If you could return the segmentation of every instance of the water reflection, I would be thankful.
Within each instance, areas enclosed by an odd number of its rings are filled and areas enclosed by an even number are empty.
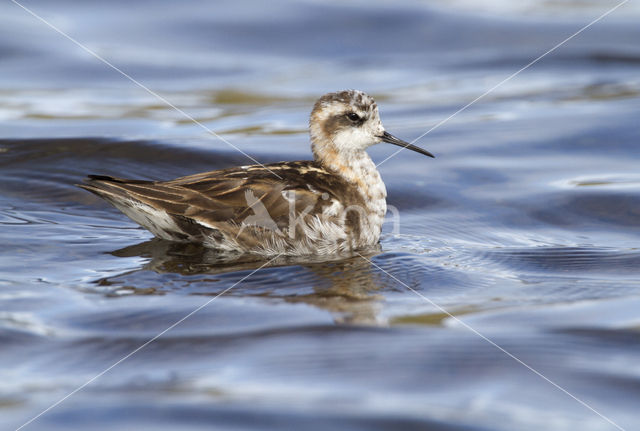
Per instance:
[[[293,271],[302,272],[302,276],[286,277],[286,286],[279,286],[277,281],[267,288],[247,289],[239,283],[238,288],[233,290],[235,295],[275,298],[290,303],[305,303],[331,312],[336,323],[365,324],[377,324],[378,304],[384,297],[375,293],[385,288],[379,272],[367,260],[381,253],[381,246],[377,245],[357,254],[346,254],[335,256],[332,260],[311,256],[304,257],[282,256],[272,260],[267,260],[258,256],[242,254],[224,254],[197,244],[183,244],[154,238],[154,239],[113,251],[111,255],[124,258],[141,257],[149,260],[142,267],[112,276],[100,278],[95,284],[105,287],[115,287],[116,294],[128,293],[137,294],[165,293],[155,287],[156,283],[144,277],[136,277],[137,273],[151,271],[160,275],[164,274],[180,276],[181,288],[192,294],[205,295],[218,295],[221,280],[226,288],[233,283],[226,279],[211,278],[210,275],[231,274],[241,271],[243,276],[252,271],[262,268],[291,267]],[[210,282],[210,287],[202,290],[203,283]],[[194,285],[198,286],[197,291],[189,290]]]

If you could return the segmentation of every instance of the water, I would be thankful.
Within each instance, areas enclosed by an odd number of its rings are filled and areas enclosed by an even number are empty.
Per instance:
[[[253,273],[264,261],[225,262],[206,249],[158,241],[107,204],[73,185],[90,173],[149,179],[163,179],[250,162],[247,158],[8,1],[0,6],[0,224],[0,424],[14,430],[202,305],[207,305],[28,425],[23,429],[245,429],[613,430],[618,428],[502,351],[499,346],[625,430],[638,429],[640,389],[640,159],[639,5],[627,4],[417,142],[436,154],[435,161],[403,152],[380,165],[392,205],[400,211],[400,232],[387,223],[380,247],[365,255],[323,260],[279,260]],[[407,1],[390,4],[374,2],[221,2],[24,2],[28,7],[261,162],[309,158],[306,120],[314,99],[328,91],[356,87],[376,96],[387,130],[402,138],[412,140],[616,4],[608,2],[473,2]],[[397,149],[380,146],[370,152],[380,162]]]

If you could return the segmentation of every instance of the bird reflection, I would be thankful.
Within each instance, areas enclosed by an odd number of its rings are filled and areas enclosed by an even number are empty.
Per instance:
[[[298,283],[304,293],[292,295],[290,289],[284,295],[281,290],[276,289],[280,294],[272,292],[271,286],[265,286],[265,292],[252,294],[256,296],[279,298],[288,303],[305,303],[329,311],[337,323],[364,324],[379,324],[377,317],[382,296],[376,293],[383,289],[383,283],[379,278],[379,274],[367,260],[381,253],[379,244],[357,254],[333,256],[330,261],[325,257],[300,257],[282,256],[270,261],[258,256],[243,254],[224,254],[197,244],[171,242],[154,238],[154,239],[111,252],[112,255],[119,257],[139,257],[150,259],[141,268],[121,274],[100,279],[97,283],[103,286],[122,285],[122,278],[140,271],[153,271],[160,274],[177,274],[187,276],[220,274],[241,271],[250,271],[263,267],[268,268],[294,265],[302,267],[309,275],[303,281],[287,280],[287,286]],[[142,287],[142,293],[153,293]]]

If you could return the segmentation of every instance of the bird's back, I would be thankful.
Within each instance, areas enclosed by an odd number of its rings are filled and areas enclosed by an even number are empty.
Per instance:
[[[179,241],[200,242],[207,246],[229,251],[252,252],[266,255],[275,254],[329,254],[365,246],[362,239],[362,215],[355,211],[345,214],[345,208],[366,206],[362,196],[355,186],[313,161],[300,161],[238,167],[187,176],[168,181],[143,181],[93,175],[81,186],[105,199],[133,220],[161,238]]]

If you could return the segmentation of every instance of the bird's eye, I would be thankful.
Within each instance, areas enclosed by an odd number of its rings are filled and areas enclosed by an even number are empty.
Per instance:
[[[360,120],[361,119],[359,115],[355,113],[352,112],[347,114],[347,118],[353,122],[356,122]]]

